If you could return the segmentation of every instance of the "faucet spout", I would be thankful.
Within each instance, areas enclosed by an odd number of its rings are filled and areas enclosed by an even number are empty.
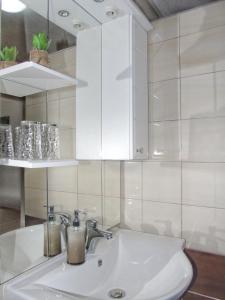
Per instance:
[[[89,250],[91,243],[94,238],[102,238],[111,239],[113,236],[112,232],[110,231],[101,230],[97,228],[97,221],[94,219],[90,219],[86,221],[86,249]]]
[[[67,229],[71,224],[72,218],[70,214],[66,212],[56,212],[55,214],[59,216],[61,220],[61,231],[64,241],[66,247],[67,249],[68,244]]]

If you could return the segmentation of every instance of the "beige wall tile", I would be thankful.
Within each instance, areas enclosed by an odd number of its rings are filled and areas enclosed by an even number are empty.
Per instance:
[[[181,149],[180,140],[180,125],[179,121],[167,121],[165,122],[155,122],[150,124],[149,137],[149,158],[153,160],[180,161],[180,153]]]
[[[25,187],[30,187],[30,169],[24,169],[24,183]]]
[[[75,102],[74,98],[67,98],[65,99],[61,99],[60,102],[59,107],[60,105],[60,126],[65,127],[71,128],[75,128]]]
[[[42,122],[46,122],[46,105],[43,101],[43,103],[32,105],[27,106],[26,111],[26,119],[29,120]]]
[[[207,116],[212,116],[217,114],[217,108],[215,88],[215,76],[212,72],[211,74],[207,74],[199,76],[190,77],[181,79],[181,95],[182,105],[181,103],[182,117],[183,119],[192,118],[199,118]]]
[[[152,23],[153,27],[153,29],[148,32],[148,42],[151,43],[155,43],[164,41],[170,39],[175,38],[179,36],[179,17],[178,15],[174,15],[174,16],[166,18],[163,18]]]
[[[26,187],[25,190],[25,214],[27,215],[31,215],[30,206],[30,188]]]
[[[104,196],[116,197],[120,197],[120,162],[118,161],[106,161],[102,164],[104,164],[103,184],[103,192]]]
[[[103,203],[102,196],[86,195],[82,195],[78,194],[78,208],[87,212],[87,218],[95,218],[101,225],[103,222]]]
[[[46,169],[30,169],[30,187],[34,189],[46,190],[45,189],[47,188],[46,175]]]
[[[39,93],[29,96],[26,97],[26,106],[29,105],[35,105],[40,104],[46,101],[47,95],[47,93],[45,92],[41,92],[43,93]]]
[[[224,116],[225,114],[225,83],[224,85],[225,79],[225,72],[216,72],[214,76],[216,83],[216,90],[215,88],[216,96],[216,105],[217,115],[220,116]]]
[[[87,161],[85,162],[80,162],[79,166],[78,167],[78,193],[81,194],[98,195],[102,195],[102,183],[101,179],[102,173],[101,167],[102,169],[102,165],[101,161]]]
[[[130,162],[126,161],[128,162],[123,162],[121,165],[121,197],[128,199],[128,198],[137,199],[141,199],[142,197],[142,166],[141,162]]]
[[[59,105],[59,101],[49,101],[47,105],[48,112],[47,115],[47,122],[50,123],[59,125],[59,118],[60,114]]]
[[[47,91],[47,100],[48,102],[55,101],[56,101],[60,99],[60,89],[57,89],[53,90]]]
[[[122,228],[124,228],[134,230],[141,231],[142,227],[141,228],[142,222],[142,202],[141,200],[127,199],[121,199],[121,218],[120,222]]]
[[[68,192],[73,193],[77,193],[77,168],[78,167],[75,166],[71,167],[51,168],[49,168],[48,173],[48,186],[49,190],[54,191]]]
[[[66,129],[60,128],[60,155],[61,159],[73,159],[75,156],[75,130],[73,129]]]
[[[207,208],[205,207],[187,206],[184,205],[182,215],[183,216],[182,223],[183,230],[182,237],[186,239],[186,244],[187,248],[189,248],[212,253],[224,255],[225,251],[225,221],[224,223],[225,215],[225,210],[223,209]]]
[[[44,207],[47,203],[47,192],[42,190],[34,189],[30,189],[30,201],[29,206],[30,216],[36,217],[37,218],[46,219],[47,213],[47,209],[48,208]]]
[[[10,118],[10,123],[12,126],[13,127],[18,126],[20,125],[21,117],[23,117],[23,104],[18,97],[15,102],[15,99],[11,99],[8,97],[7,99],[7,96],[0,96],[1,101],[0,108],[0,116],[9,116]]]
[[[225,11],[225,1],[216,1],[216,3],[215,3],[197,8],[180,14],[180,34],[183,35],[202,31],[210,29],[218,26],[225,25],[225,17],[224,19]]]
[[[182,203],[190,205],[203,206],[221,208],[225,208],[225,197],[224,199],[225,191],[225,164],[221,163],[184,163],[182,169]]]
[[[71,98],[75,99],[76,92],[76,88],[73,86],[69,87],[68,87],[60,89],[59,92],[60,99]]]
[[[189,76],[201,74],[218,71],[225,70],[225,54],[224,50],[225,46],[225,27],[223,26],[203,32],[181,37],[180,42],[180,50],[181,58],[180,56],[181,66],[181,76]]]
[[[184,161],[207,162],[225,162],[225,141],[224,137],[225,127],[225,118],[205,118],[207,119],[202,119],[182,120],[182,158]]]
[[[120,223],[120,198],[110,197],[104,197],[103,200],[103,208],[104,206],[103,213],[103,225],[112,226],[113,226]]]
[[[78,208],[77,198],[77,194],[76,193],[58,192],[54,191],[50,191],[49,194],[49,205],[54,205],[55,207],[55,211],[63,211],[70,212],[73,217],[74,211],[74,210]]]
[[[192,118],[215,117],[220,116],[225,116],[225,87],[224,83],[225,79],[225,72],[218,72],[214,73],[206,74],[203,75],[190,77],[181,79],[181,95],[182,105],[181,103],[182,117],[183,119]]]
[[[179,79],[172,79],[151,84],[149,90],[149,111],[150,121],[159,121],[176,120],[180,119],[180,83]]]
[[[143,222],[142,227],[143,231],[155,234],[170,236],[181,237],[181,205],[174,204],[170,204],[148,201],[143,201]]]
[[[76,47],[69,47],[71,48],[64,49],[60,51],[58,51],[49,55],[50,65],[52,68],[67,75],[71,76],[75,76],[75,59]]]
[[[164,42],[153,44],[148,47],[149,70],[149,78],[151,82],[153,82],[170,79],[177,78],[179,77],[179,45],[177,37],[176,39],[169,40]]]
[[[181,204],[181,163],[177,162],[172,163],[168,162],[143,162],[143,200],[150,200],[162,202],[176,203]]]

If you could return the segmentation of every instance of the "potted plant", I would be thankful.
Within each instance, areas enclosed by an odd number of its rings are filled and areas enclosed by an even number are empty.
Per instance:
[[[2,69],[17,64],[16,60],[18,53],[17,48],[15,46],[11,47],[7,47],[7,46],[0,50],[0,69]]]
[[[32,61],[34,62],[45,66],[48,67],[48,50],[51,42],[50,39],[49,41],[45,32],[41,32],[33,35],[32,44],[33,48],[30,52],[30,61]]]

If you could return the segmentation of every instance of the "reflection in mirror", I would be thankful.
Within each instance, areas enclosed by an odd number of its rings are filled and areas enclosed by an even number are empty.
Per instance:
[[[78,166],[74,166],[58,168],[24,169],[0,166],[0,263],[0,284],[5,281],[46,260],[53,255],[51,251],[51,240],[44,245],[44,236],[51,237],[51,235],[44,233],[44,223],[48,220],[60,224],[61,220],[58,213],[65,212],[72,215],[76,208],[88,210],[88,217],[95,217],[101,225],[112,226],[119,223],[120,199],[120,162],[84,161]],[[29,61],[33,47],[32,43],[33,35],[43,31],[51,41],[48,52],[47,70],[54,70],[71,78],[77,78],[77,45],[79,30],[86,31],[101,24],[80,8],[75,1],[63,1],[63,9],[69,12],[68,17],[59,16],[62,0],[46,1],[24,0],[25,9],[16,13],[11,13],[1,10],[1,49],[6,46],[16,46],[18,52],[16,67],[20,67],[22,63]],[[101,95],[101,73],[92,72],[96,78],[89,77],[88,66],[85,71],[80,70],[81,77],[79,82],[86,82],[78,86],[72,85],[45,91],[35,85],[39,80],[43,81],[43,77],[36,77],[36,81],[33,86],[30,77],[30,73],[23,73],[23,80],[25,84],[18,82],[18,74],[8,75],[3,79],[1,75],[11,69],[0,69],[0,123],[10,123],[13,133],[22,120],[26,120],[52,124],[56,124],[59,129],[60,151],[60,159],[75,159],[75,100],[78,89],[84,89],[91,86],[95,93]],[[98,50],[101,46],[101,33],[98,40],[89,33],[90,42],[84,43],[84,53],[88,53],[88,44],[95,43]],[[54,220],[48,217],[49,206],[54,206]],[[65,243],[61,235],[61,249],[65,251]],[[37,59],[36,64],[42,63]],[[55,82],[51,78],[51,85]],[[49,222],[45,228],[49,229]],[[82,26],[77,26],[78,22]],[[98,65],[98,69],[102,68]]]
[[[48,251],[44,251],[44,228],[42,224],[46,222],[47,216],[48,197],[47,178],[48,173],[47,169],[26,169],[0,166],[0,243],[1,255],[0,282],[2,283],[15,276],[47,259]],[[53,23],[49,23],[47,19],[38,14],[27,6],[25,10],[17,13],[11,13],[1,10],[1,50],[6,46],[16,46],[18,53],[16,60],[18,64],[29,60],[29,53],[32,48],[32,39],[33,35],[39,32],[45,32],[52,41],[48,50],[49,54],[49,67],[66,74],[70,73],[74,77],[75,74],[74,69],[69,69],[64,61],[64,53],[57,55],[61,50],[70,47],[74,47],[76,41],[75,37],[65,31]],[[55,108],[51,104],[51,100],[47,100],[47,92],[43,92],[35,87],[29,86],[24,94],[25,87],[19,83],[7,79],[1,80],[0,111],[0,123],[7,123],[11,125],[13,133],[22,120],[29,120],[43,122],[55,123],[59,125],[59,119],[53,117]],[[74,65],[75,53],[69,48],[70,56],[67,61]],[[72,158],[72,150],[66,152],[61,149],[64,156]],[[63,93],[74,93],[74,86],[69,91],[65,89]],[[31,96],[23,97],[26,93]],[[49,3],[45,1],[45,7]],[[58,97],[52,100],[58,101]],[[63,139],[60,147],[63,147]],[[49,246],[47,239],[47,247]]]

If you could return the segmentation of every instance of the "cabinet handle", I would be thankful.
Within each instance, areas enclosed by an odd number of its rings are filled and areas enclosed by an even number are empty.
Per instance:
[[[137,147],[136,152],[142,154],[144,153],[144,148],[142,147],[138,148]]]

